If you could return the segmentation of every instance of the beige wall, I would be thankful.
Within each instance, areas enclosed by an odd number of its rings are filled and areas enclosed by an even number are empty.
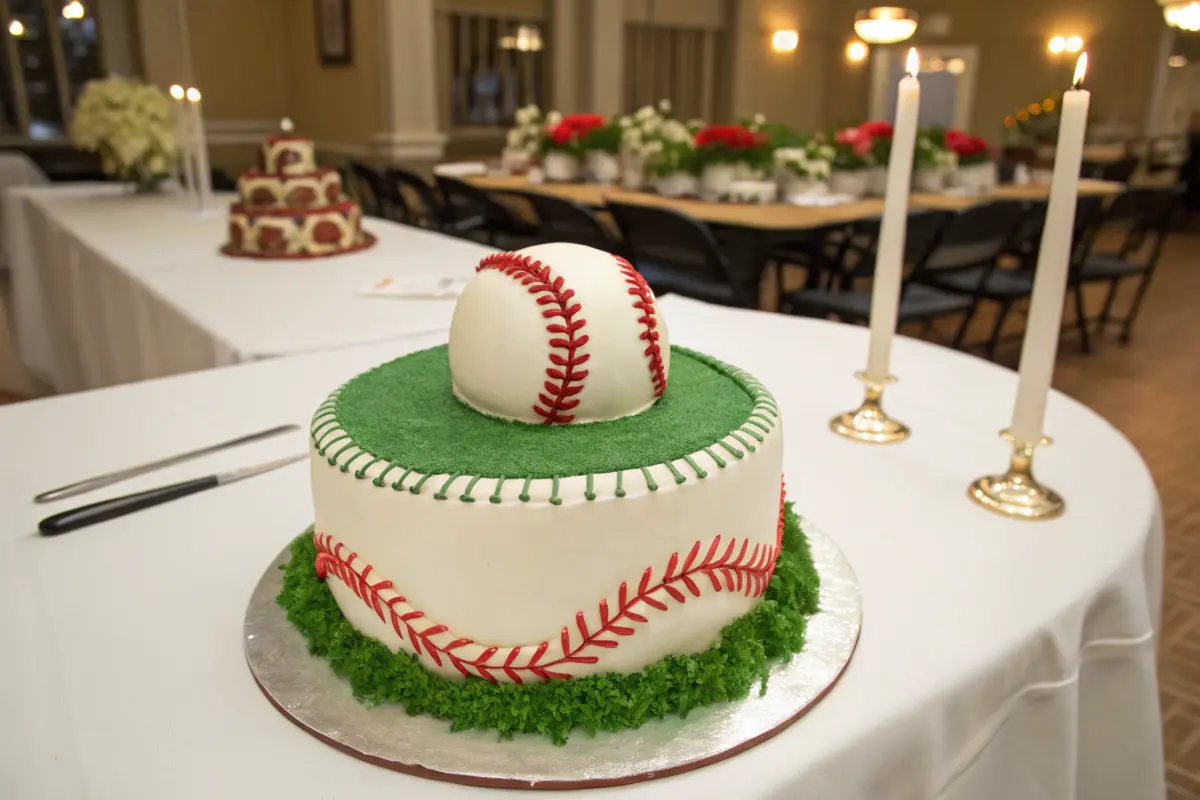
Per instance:
[[[913,3],[918,10],[950,13],[952,26],[949,36],[931,38],[918,31],[911,45],[979,46],[981,55],[970,129],[992,141],[1001,140],[1004,116],[1052,91],[1069,88],[1074,57],[1052,57],[1046,50],[1047,40],[1055,34],[1083,36],[1091,58],[1088,85],[1092,92],[1091,119],[1096,122],[1119,120],[1139,126],[1144,117],[1154,78],[1158,39],[1163,26],[1160,9],[1154,4],[1121,0],[1090,0],[1089,4],[1066,7],[1042,0],[1009,0],[1000,3],[977,0],[939,0],[936,6]],[[868,104],[870,69],[864,65],[852,66],[843,61],[842,48],[853,27],[853,7],[840,8],[831,14],[823,115],[827,123],[856,122],[864,117]]]
[[[281,27],[289,12],[294,13],[302,6],[311,12],[312,3],[294,3],[287,0],[192,0],[187,9],[195,81],[203,94],[206,118],[213,120],[252,120],[277,119],[289,114],[288,42]]]
[[[736,3],[735,38],[733,45],[731,77],[733,83],[731,92],[733,117],[740,118],[763,112],[770,119],[801,128],[814,128],[822,124],[822,107],[829,43],[825,31],[831,3],[826,0],[744,0]],[[800,37],[798,48],[790,53],[775,53],[771,47],[771,36],[775,30],[797,30]]]

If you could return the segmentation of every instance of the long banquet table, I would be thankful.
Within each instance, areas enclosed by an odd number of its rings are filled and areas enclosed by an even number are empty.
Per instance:
[[[13,189],[5,202],[5,241],[13,274],[14,313],[19,354],[28,368],[60,392],[94,388],[274,356],[363,344],[447,329],[454,302],[446,300],[359,297],[359,291],[378,278],[423,275],[465,278],[488,247],[377,219],[367,219],[364,226],[380,239],[373,249],[329,259],[266,261],[224,257],[217,250],[226,237],[226,196],[218,195],[215,208],[202,214],[185,206],[181,197],[130,195],[123,186],[88,184]]]
[[[836,798],[840,800],[1027,800],[1031,798],[1148,799],[1165,795],[1154,652],[1161,585],[1162,529],[1156,489],[1131,443],[1091,411],[1059,393],[1050,397],[1047,426],[1057,443],[1038,455],[1040,476],[1069,500],[1066,516],[1043,524],[1011,521],[973,506],[964,495],[970,479],[1003,466],[1008,453],[995,432],[1007,421],[1017,381],[1011,372],[963,354],[905,338],[897,341],[889,409],[914,428],[912,440],[892,447],[869,447],[832,436],[826,420],[858,402],[862,388],[851,377],[866,351],[866,331],[832,323],[723,309],[667,296],[660,305],[673,341],[712,353],[749,370],[774,390],[786,421],[785,470],[796,507],[840,545],[857,571],[865,603],[859,649],[840,683],[800,721],[777,737],[726,761],[664,780],[578,794],[598,798]],[[386,796],[446,800],[544,795],[471,788],[389,772],[337,752],[293,726],[261,696],[245,665],[240,634],[248,597],[267,564],[312,520],[307,468],[299,465],[54,539],[34,535],[38,517],[71,505],[33,506],[31,496],[52,486],[280,423],[304,423],[333,386],[377,362],[444,340],[434,336],[273,360],[0,408],[0,438],[13,453],[0,492],[5,523],[0,538],[0,670],[6,689],[0,703],[0,797],[133,800],[154,798]],[[304,435],[297,433],[116,485],[88,501],[304,450]]]
[[[769,232],[799,231],[830,227],[880,215],[883,210],[883,199],[875,197],[859,199],[837,205],[749,204],[710,202],[693,199],[664,197],[650,192],[630,192],[610,186],[585,183],[531,183],[523,176],[492,176],[477,175],[463,178],[479,188],[494,192],[535,193],[566,199],[599,209],[609,202],[665,206],[688,214],[706,223]],[[989,200],[1046,200],[1050,188],[1044,184],[1014,185],[1006,184],[985,195],[945,193],[913,193],[911,202],[914,207],[956,211]],[[1114,196],[1124,188],[1120,183],[1083,178],[1078,185],[1080,195]]]

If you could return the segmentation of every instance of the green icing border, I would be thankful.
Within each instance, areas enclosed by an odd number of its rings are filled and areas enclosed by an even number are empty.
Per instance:
[[[711,468],[725,469],[730,459],[739,460],[752,453],[779,424],[778,406],[772,394],[750,374],[711,356],[673,345],[672,350],[684,353],[730,378],[751,397],[753,405],[743,424],[709,446],[681,458],[617,472],[614,497],[626,497],[626,472],[635,480],[640,478],[650,492],[661,488],[651,472],[652,467],[661,467],[669,473],[664,478],[679,486],[691,479],[702,480],[709,475],[704,463]],[[375,486],[420,495],[433,475],[424,474],[396,462],[379,457],[361,447],[341,425],[336,406],[342,387],[338,388],[316,409],[310,427],[310,437],[317,452],[327,463],[360,480],[370,479],[369,470],[382,463],[382,470],[370,480]],[[561,506],[563,499],[559,491],[559,480],[575,475],[549,477],[489,476],[460,472],[439,477],[432,495],[435,500],[457,499],[471,504],[484,495],[492,503],[502,503],[500,492],[506,481],[524,481],[518,500],[530,503],[532,483],[550,484],[548,503]],[[608,473],[583,473],[586,477],[585,499],[592,502],[597,496],[593,488],[595,475]],[[473,494],[481,480],[488,482],[479,495]]]
[[[765,692],[770,670],[804,648],[808,617],[817,612],[819,580],[800,521],[787,503],[783,541],[772,578],[762,599],[752,610],[723,628],[720,642],[702,653],[666,657],[633,674],[606,673],[565,680],[524,684],[492,683],[482,678],[449,679],[430,672],[409,652],[393,653],[383,644],[356,631],[345,619],[325,583],[316,576],[312,529],[294,539],[277,602],[307,641],[309,653],[327,659],[335,673],[347,680],[356,698],[366,705],[400,702],[410,714],[427,714],[451,721],[451,730],[494,729],[505,739],[517,733],[543,734],[557,744],[564,744],[574,728],[591,734],[635,728],[673,713],[685,718],[690,708],[746,698],[756,684]]]

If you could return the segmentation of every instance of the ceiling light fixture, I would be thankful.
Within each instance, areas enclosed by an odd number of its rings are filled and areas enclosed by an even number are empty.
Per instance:
[[[1159,4],[1163,7],[1163,15],[1168,25],[1192,32],[1200,31],[1200,3],[1195,0],[1159,0]]]
[[[874,44],[889,44],[907,40],[915,33],[918,23],[918,13],[908,9],[897,7],[875,7],[857,12],[854,27],[856,33],[863,41]]]
[[[84,19],[85,13],[85,8],[80,0],[73,0],[62,7],[62,15],[65,19],[74,20]]]

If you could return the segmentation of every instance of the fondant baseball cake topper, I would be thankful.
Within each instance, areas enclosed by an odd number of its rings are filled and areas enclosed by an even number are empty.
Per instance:
[[[489,416],[547,425],[605,421],[640,413],[650,408],[667,389],[670,353],[666,327],[657,309],[655,297],[645,280],[625,259],[588,246],[568,243],[551,243],[485,256],[457,302],[449,335],[449,360],[455,394],[470,406]]]

